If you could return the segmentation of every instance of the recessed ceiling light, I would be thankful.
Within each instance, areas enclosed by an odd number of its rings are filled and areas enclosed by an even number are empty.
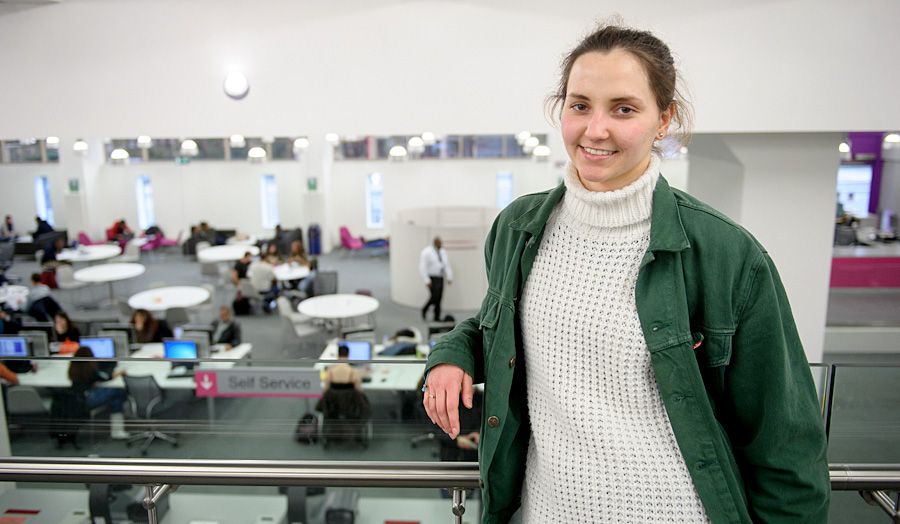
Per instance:
[[[246,76],[241,72],[237,70],[232,70],[228,72],[224,81],[223,88],[227,96],[235,100],[243,99],[249,93],[249,82]]]

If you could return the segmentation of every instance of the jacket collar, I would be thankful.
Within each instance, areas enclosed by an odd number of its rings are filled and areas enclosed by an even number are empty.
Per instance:
[[[649,251],[679,251],[689,248],[690,244],[684,229],[674,194],[664,177],[660,176],[654,189]],[[562,183],[547,194],[545,199],[523,212],[520,216],[510,223],[510,229],[524,231],[536,236],[540,234],[554,208],[562,198],[566,190]]]

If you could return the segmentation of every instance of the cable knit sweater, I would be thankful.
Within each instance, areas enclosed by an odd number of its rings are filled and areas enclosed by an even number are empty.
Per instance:
[[[656,522],[702,523],[708,521],[679,449],[658,389],[636,309],[635,288],[640,263],[649,244],[652,195],[659,173],[659,159],[654,155],[646,172],[628,187],[609,192],[590,192],[584,188],[572,167],[565,178],[567,191],[549,220],[522,297],[522,326],[526,366],[528,405],[532,434],[529,445],[521,514],[524,523],[577,522],[639,523]]]

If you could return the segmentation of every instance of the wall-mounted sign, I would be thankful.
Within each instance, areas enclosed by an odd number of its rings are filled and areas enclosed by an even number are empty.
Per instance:
[[[275,368],[247,367],[216,370],[205,370],[199,369],[195,371],[196,393],[197,397],[283,397],[317,398],[322,396],[322,385],[319,370],[304,368],[291,369]]]
[[[68,187],[69,193],[76,194],[79,192],[79,179],[75,178],[70,178],[72,179],[68,179]]]
[[[309,192],[315,192],[317,189],[317,178],[315,177],[308,177],[307,180],[307,188]]]

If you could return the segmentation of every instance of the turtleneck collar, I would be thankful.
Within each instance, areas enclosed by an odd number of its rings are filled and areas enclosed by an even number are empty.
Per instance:
[[[602,192],[589,191],[583,186],[576,170],[572,164],[568,165],[564,182],[566,189],[560,211],[561,217],[574,225],[591,228],[616,228],[637,225],[650,219],[652,208],[652,197],[655,186],[660,174],[660,160],[657,155],[651,154],[650,164],[644,173],[636,180],[629,185],[617,190]]]

